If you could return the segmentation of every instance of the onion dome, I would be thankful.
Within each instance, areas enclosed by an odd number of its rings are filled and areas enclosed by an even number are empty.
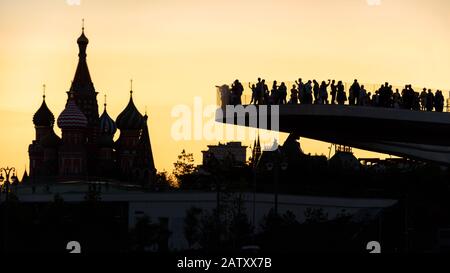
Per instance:
[[[52,132],[43,138],[40,142],[41,146],[45,148],[53,148],[57,147],[61,144],[61,140],[60,137],[55,134],[53,130],[52,131]]]
[[[100,130],[101,134],[103,134],[113,136],[117,130],[117,127],[114,121],[108,114],[106,108],[107,104],[106,103],[106,94],[105,97],[104,109],[103,113],[100,117]]]
[[[84,27],[82,33],[80,36],[77,40],[77,43],[80,45],[87,45],[89,42],[88,38],[85,36],[84,31]]]
[[[45,99],[45,94],[43,97],[43,101],[41,106],[38,110],[34,115],[33,118],[33,122],[35,126],[53,127],[55,120],[55,118],[53,114],[49,109],[46,104]]]
[[[62,112],[58,118],[57,123],[59,128],[63,129],[68,128],[86,128],[88,123],[87,119],[85,116],[75,103],[73,99],[71,98],[70,98],[65,108]]]
[[[132,97],[132,91],[130,91],[130,99],[128,104],[124,110],[120,113],[116,120],[117,127],[121,130],[136,130],[141,129],[143,121],[143,117],[141,113],[139,112],[134,104]]]

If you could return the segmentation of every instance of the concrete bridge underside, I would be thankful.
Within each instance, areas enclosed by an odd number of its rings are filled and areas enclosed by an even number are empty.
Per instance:
[[[245,111],[234,111],[230,108],[219,108],[215,119],[220,122],[249,127],[280,131],[286,133],[294,133],[302,137],[338,144],[375,152],[450,165],[450,113],[427,112],[388,108],[361,106],[333,105],[295,105],[265,106],[244,106]],[[267,126],[259,121],[263,118],[267,121]],[[278,127],[274,122],[278,122]]]

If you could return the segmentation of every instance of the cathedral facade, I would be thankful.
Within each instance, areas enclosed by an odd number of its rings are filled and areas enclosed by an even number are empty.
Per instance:
[[[30,182],[43,183],[68,181],[101,180],[146,186],[151,184],[156,174],[147,122],[149,117],[140,113],[134,104],[131,89],[129,103],[114,121],[107,112],[105,101],[103,113],[99,116],[97,96],[89,71],[86,59],[86,51],[89,41],[85,35],[83,26],[82,34],[77,41],[79,49],[79,60],[74,77],[68,95],[66,106],[56,120],[46,103],[44,94],[42,104],[33,117],[36,135],[28,150],[30,161]],[[61,137],[54,132],[55,120],[62,133]],[[120,133],[118,140],[114,142],[114,136],[119,129]]]

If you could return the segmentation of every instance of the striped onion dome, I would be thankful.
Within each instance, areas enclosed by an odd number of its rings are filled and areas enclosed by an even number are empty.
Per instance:
[[[65,108],[59,116],[57,122],[58,127],[62,129],[67,128],[86,128],[88,123],[87,119],[75,103],[73,99],[69,99],[69,100]]]
[[[55,120],[55,118],[53,114],[49,109],[46,104],[45,99],[45,95],[41,106],[38,110],[34,115],[33,118],[33,122],[35,126],[53,127]]]
[[[116,120],[117,127],[121,130],[136,130],[141,129],[143,121],[143,117],[141,113],[139,112],[134,104],[132,97],[133,96],[130,96],[130,100],[128,104],[124,110],[120,113]]]
[[[100,128],[101,134],[110,135],[114,135],[117,130],[117,127],[114,121],[108,114],[106,110],[106,105],[103,113],[100,118]]]

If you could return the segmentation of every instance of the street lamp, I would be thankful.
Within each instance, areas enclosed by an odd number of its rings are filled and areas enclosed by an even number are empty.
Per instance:
[[[276,155],[274,158],[274,162],[267,162],[266,164],[266,168],[269,172],[273,171],[274,173],[274,211],[278,216],[278,192],[279,176],[279,172],[280,170],[284,172],[288,169],[288,163],[286,162],[284,157],[282,157],[280,150],[278,150]]]
[[[3,241],[3,248],[6,253],[7,248],[8,228],[8,218],[9,220],[8,211],[9,192],[10,178],[11,173],[12,171],[11,182],[15,184],[18,180],[16,174],[16,170],[13,166],[12,168],[7,167],[5,168],[0,168],[0,183],[3,183],[0,192],[4,190],[6,194],[5,198],[4,213],[3,212],[4,218],[5,218],[3,222],[4,224],[4,228],[3,232],[4,236]],[[4,172],[5,176],[2,176]]]
[[[0,168],[0,183],[4,183],[2,185],[2,190],[4,190],[6,194],[6,201],[8,201],[9,193],[9,187],[11,183],[15,183],[19,180],[18,179],[16,175],[16,170],[13,166],[12,168],[7,167],[5,168]],[[11,175],[11,171],[12,173],[12,177]],[[11,178],[11,180],[10,181],[10,176]],[[2,175],[5,174],[5,176]]]

